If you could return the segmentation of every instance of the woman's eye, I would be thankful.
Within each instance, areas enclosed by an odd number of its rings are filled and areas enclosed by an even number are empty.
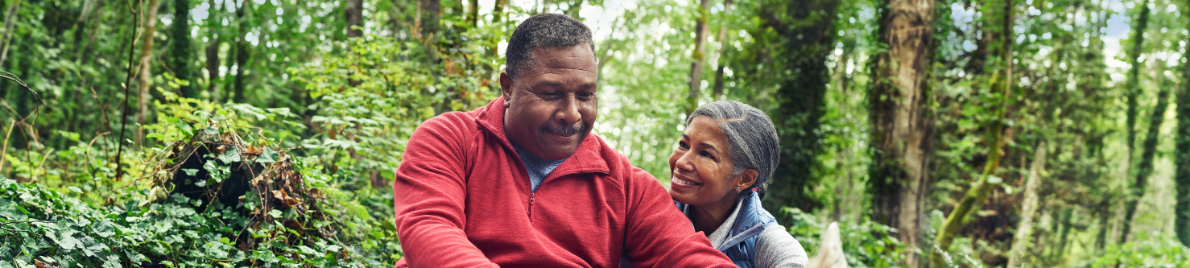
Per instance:
[[[706,151],[702,151],[701,153],[700,151],[700,156],[706,157],[711,159],[713,160],[715,159],[713,155]]]
[[[679,148],[684,149],[688,149],[689,147],[689,145],[685,142],[679,142]]]

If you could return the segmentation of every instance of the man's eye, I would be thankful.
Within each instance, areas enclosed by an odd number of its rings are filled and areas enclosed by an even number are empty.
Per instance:
[[[589,99],[595,96],[595,93],[593,92],[579,92],[576,94],[578,97],[579,98],[585,100]]]

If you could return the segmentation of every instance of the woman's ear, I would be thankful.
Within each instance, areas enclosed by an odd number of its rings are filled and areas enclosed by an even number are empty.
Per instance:
[[[754,183],[756,182],[758,177],[758,173],[755,169],[749,168],[744,171],[741,175],[741,177],[736,186],[741,189],[747,189],[752,188]]]

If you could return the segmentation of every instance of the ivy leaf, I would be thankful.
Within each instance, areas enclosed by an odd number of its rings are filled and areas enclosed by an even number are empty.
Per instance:
[[[262,151],[261,155],[256,159],[256,162],[263,163],[272,163],[276,162],[279,157],[279,153],[272,149],[267,147],[265,147]]]
[[[282,212],[278,210],[274,209],[270,211],[269,214],[271,216],[274,218],[279,218],[282,216]]]
[[[182,169],[183,172],[188,176],[196,176],[198,171],[200,171],[197,169]]]
[[[105,238],[111,236],[115,234],[115,230],[111,222],[107,220],[103,220],[95,224],[92,229],[98,235]]]
[[[237,162],[241,161],[240,153],[233,147],[227,150],[222,154],[217,157],[224,163],[228,163]]]

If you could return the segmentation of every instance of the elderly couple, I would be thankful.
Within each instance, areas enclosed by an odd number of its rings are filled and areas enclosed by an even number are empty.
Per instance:
[[[404,255],[396,267],[799,267],[807,264],[806,252],[759,203],[778,160],[778,138],[771,120],[761,111],[739,102],[723,101],[702,105],[685,121],[686,127],[669,159],[672,183],[668,192],[652,175],[636,167],[603,140],[590,134],[597,117],[597,63],[591,31],[580,22],[564,15],[544,13],[527,19],[516,28],[507,47],[505,72],[500,74],[501,97],[474,111],[445,113],[423,123],[411,137],[395,179],[395,221]]]

